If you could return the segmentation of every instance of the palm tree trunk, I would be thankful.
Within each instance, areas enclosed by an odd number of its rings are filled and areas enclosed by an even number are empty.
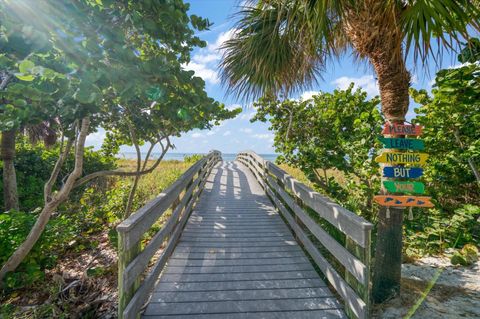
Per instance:
[[[384,0],[370,0],[364,2],[364,6],[353,8],[346,13],[345,33],[359,54],[363,57],[368,58],[376,73],[379,87],[383,114],[386,120],[391,123],[404,123],[409,104],[410,72],[406,69],[402,45],[403,34],[398,25],[399,12],[385,10]],[[393,208],[388,210],[384,207],[379,210],[377,229],[373,273],[372,301],[380,303],[400,293],[403,228],[403,209]]]
[[[15,150],[16,130],[12,129],[12,130],[2,132],[1,147],[1,158],[3,162],[3,183],[4,201],[5,211],[13,209],[19,210],[19,205],[17,187],[16,173],[14,165],[15,154]]]
[[[403,215],[404,209],[390,208],[388,213],[385,207],[380,209],[378,217],[377,236],[375,252],[372,297],[374,302],[382,302],[400,293],[401,271],[402,255]],[[395,54],[395,50],[388,45],[373,52],[369,57],[377,74],[383,113],[387,122],[403,124],[408,109],[409,99],[410,74],[406,68],[404,61],[401,54]],[[389,43],[386,38],[384,43]]]

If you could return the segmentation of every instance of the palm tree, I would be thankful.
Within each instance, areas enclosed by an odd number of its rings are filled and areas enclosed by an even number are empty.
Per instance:
[[[452,49],[461,41],[469,38],[469,31],[479,30],[480,16],[478,2],[471,0],[260,0],[241,9],[234,36],[223,45],[224,54],[221,64],[223,82],[230,92],[247,99],[259,97],[266,94],[287,95],[310,86],[318,80],[323,68],[330,58],[338,57],[349,50],[360,60],[365,60],[372,66],[376,74],[380,91],[383,114],[388,121],[403,123],[409,106],[409,89],[411,77],[405,62],[408,53],[413,54],[414,62],[421,61],[424,65],[428,56],[438,59],[445,48]],[[380,302],[399,292],[401,263],[403,210],[394,210],[389,219],[384,209],[379,212],[373,283],[373,300]],[[431,45],[432,40],[436,41],[436,46]]]

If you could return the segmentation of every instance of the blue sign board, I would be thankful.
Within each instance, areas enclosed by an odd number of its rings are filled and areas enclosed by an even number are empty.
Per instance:
[[[417,178],[423,175],[423,170],[422,168],[414,167],[395,166],[391,167],[384,167],[383,170],[383,177],[396,178]]]

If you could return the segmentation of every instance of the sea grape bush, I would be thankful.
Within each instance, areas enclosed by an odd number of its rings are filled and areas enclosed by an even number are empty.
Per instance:
[[[353,89],[353,84],[347,89],[327,93],[321,92],[306,101],[288,100],[280,101],[264,97],[255,104],[259,111],[253,120],[269,121],[275,135],[274,144],[280,155],[277,161],[299,168],[313,184],[317,190],[327,195],[345,207],[372,221],[376,220],[376,208],[372,202],[373,196],[379,192],[381,174],[378,164],[372,161],[381,146],[378,139],[384,121],[378,110],[378,97],[368,100],[365,92]],[[411,91],[415,100],[422,105],[417,111],[415,122],[424,126],[425,151],[431,156],[424,167],[427,193],[437,204],[436,208],[428,210],[413,208],[413,221],[406,220],[404,230],[405,237],[404,250],[407,255],[417,257],[427,254],[443,252],[447,248],[459,248],[468,243],[480,243],[479,228],[476,221],[480,214],[480,191],[468,159],[475,163],[479,160],[478,154],[480,135],[479,101],[478,64],[465,65],[459,70],[440,71],[437,77],[437,88],[432,90],[434,97],[430,98],[425,91]],[[457,95],[470,94],[476,98],[463,96],[453,99],[451,95],[461,91],[458,85],[465,85],[465,89]],[[452,77],[459,81],[454,87],[445,87]],[[454,135],[455,131],[459,131],[462,146]]]

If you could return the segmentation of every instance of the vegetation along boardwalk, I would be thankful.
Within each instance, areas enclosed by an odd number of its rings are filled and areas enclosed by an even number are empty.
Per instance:
[[[355,292],[353,288],[366,284],[360,291],[369,292],[369,275],[368,262],[363,261],[338,243],[323,230],[287,195],[288,188],[281,186],[268,171],[268,165],[280,171],[273,172],[282,178],[291,178],[277,167],[253,153],[240,154],[235,162],[222,162],[218,153],[213,152],[198,162],[164,193],[119,226],[121,258],[120,263],[120,317],[135,318],[141,312],[143,318],[347,318],[347,314],[364,319],[368,314],[368,299]],[[322,215],[331,209],[330,222],[345,233],[357,223],[364,235],[358,234],[355,239],[369,250],[369,237],[370,225],[356,216],[345,214],[341,207],[328,207],[329,203],[325,200]],[[142,251],[136,243],[141,233],[171,206],[173,212],[162,228]],[[310,235],[317,239],[343,266],[341,274],[334,269],[310,240]],[[302,192],[299,185],[310,193],[310,202],[318,195],[293,179],[288,187],[295,192]],[[153,267],[147,268],[148,261],[168,237],[168,241]],[[139,278],[144,269],[150,272],[139,286]]]

